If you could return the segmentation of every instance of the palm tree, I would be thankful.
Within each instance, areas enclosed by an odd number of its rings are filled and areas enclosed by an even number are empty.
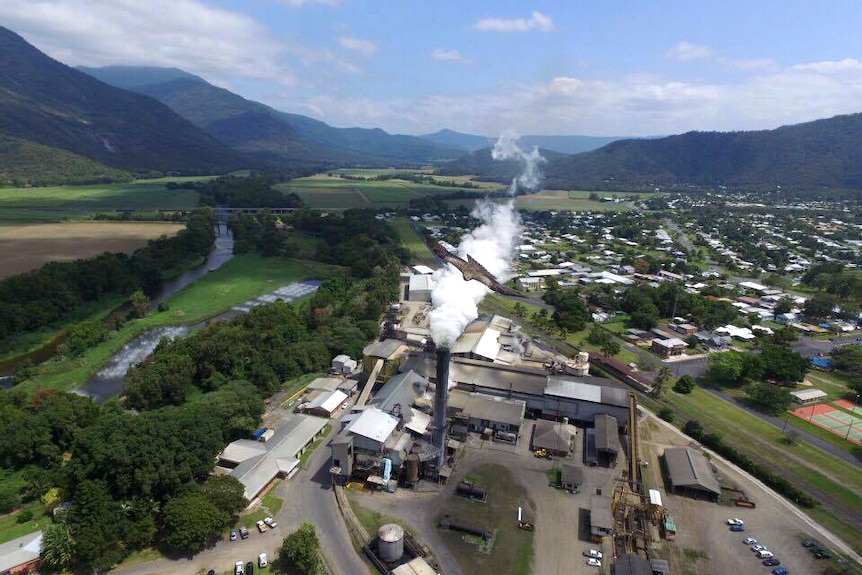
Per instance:
[[[72,565],[74,540],[70,529],[66,522],[61,520],[46,527],[43,535],[41,553],[42,557],[46,563],[56,571],[61,572],[66,570]]]
[[[671,378],[671,371],[667,366],[663,366],[659,371],[653,383],[651,394],[655,397],[661,397],[664,393],[664,386]]]

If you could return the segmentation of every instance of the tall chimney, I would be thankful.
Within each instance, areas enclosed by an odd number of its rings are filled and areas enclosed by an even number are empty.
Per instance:
[[[447,405],[449,373],[451,354],[450,350],[439,346],[436,353],[436,384],[434,408],[434,424],[432,436],[432,444],[439,449],[437,464],[438,471],[444,466],[446,452],[445,446]]]

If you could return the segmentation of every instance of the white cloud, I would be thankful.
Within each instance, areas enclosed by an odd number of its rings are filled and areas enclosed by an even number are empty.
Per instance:
[[[688,61],[708,59],[712,59],[715,54],[713,49],[707,46],[699,45],[685,41],[681,41],[675,46],[666,52],[665,56],[681,61]]]
[[[431,57],[432,59],[440,61],[451,61],[465,63],[473,63],[472,59],[464,56],[456,49],[449,50],[438,48],[432,52]]]
[[[742,130],[765,129],[859,111],[858,101],[862,101],[862,63],[849,61],[809,63],[747,77],[737,82],[707,83],[640,75],[601,81],[567,76],[556,77],[544,83],[508,85],[490,92],[454,96],[438,95],[380,100],[320,95],[303,103],[307,112],[336,125],[379,126],[391,132],[406,133],[426,133],[445,127],[490,136],[515,127],[520,133],[640,136],[680,133],[692,130]]]
[[[224,85],[229,84],[231,78],[261,79],[290,85],[294,79],[292,71],[283,61],[283,47],[268,28],[248,16],[192,0],[48,0],[38,2],[23,0],[3,0],[0,4],[0,21],[53,57],[69,65],[97,66],[122,64],[178,67]]]
[[[535,30],[543,32],[548,32],[554,29],[554,25],[552,19],[548,16],[538,11],[534,11],[529,18],[502,19],[496,18],[488,18],[480,20],[474,24],[474,28],[479,31],[488,32],[525,32]]]
[[[343,36],[339,38],[339,44],[346,49],[356,52],[364,56],[370,56],[376,53],[378,50],[377,44],[369,40],[347,36]]]

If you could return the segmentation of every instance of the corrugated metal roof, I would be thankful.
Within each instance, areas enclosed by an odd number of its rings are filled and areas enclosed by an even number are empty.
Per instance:
[[[392,359],[402,347],[406,348],[406,345],[400,340],[388,339],[383,341],[370,344],[364,348],[363,353],[366,356],[375,357],[385,359]]]
[[[618,430],[617,421],[615,417],[605,414],[597,414],[594,419],[596,432],[595,439],[596,449],[600,451],[613,451],[615,454],[618,450]]]
[[[674,487],[681,486],[702,489],[720,495],[721,491],[720,485],[712,471],[710,463],[702,453],[686,447],[666,449],[664,455],[667,465],[671,482]]]
[[[11,540],[0,545],[0,572],[5,572],[19,566],[38,559],[40,555],[43,537],[42,531],[39,531]]]
[[[500,333],[499,331],[489,328],[484,331],[472,352],[479,356],[492,360],[496,359],[498,353],[500,349],[499,339]]]
[[[469,414],[472,418],[489,421],[493,421],[518,426],[522,424],[526,405],[524,401],[500,398],[460,391],[449,392],[448,405],[453,408],[460,409]]]
[[[383,412],[376,408],[366,408],[350,426],[347,430],[351,433],[365,437],[373,440],[382,443],[388,438],[398,425],[399,420],[391,415]]]
[[[611,506],[611,498],[601,495],[592,495],[590,499],[590,524],[591,528],[597,528],[609,530],[613,530],[613,520]]]
[[[348,396],[342,391],[336,390],[331,392],[322,394],[308,405],[307,409],[320,409],[328,413],[332,413]]]
[[[649,494],[650,504],[658,506],[662,506],[662,500],[660,491],[656,489],[649,489]]]
[[[601,403],[601,387],[579,383],[572,381],[564,380],[556,378],[548,378],[546,387],[544,391],[546,395],[561,397],[597,403]]]

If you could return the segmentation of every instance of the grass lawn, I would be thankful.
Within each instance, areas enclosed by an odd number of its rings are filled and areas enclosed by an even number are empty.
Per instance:
[[[470,475],[488,489],[489,496],[487,502],[476,502],[452,494],[442,505],[437,522],[445,515],[450,515],[455,520],[488,531],[494,531],[493,545],[489,554],[481,553],[474,541],[457,532],[440,529],[439,535],[458,562],[465,573],[485,573],[526,575],[530,573],[533,550],[533,534],[518,528],[515,519],[519,505],[525,508],[528,517],[535,515],[524,488],[515,482],[506,468],[498,465],[482,465],[472,470]]]
[[[37,375],[16,387],[28,391],[34,391],[41,388],[52,388],[62,390],[74,389],[88,380],[95,373],[127,342],[147,329],[169,325],[189,324],[198,322],[227,310],[234,306],[293,282],[315,277],[323,279],[319,274],[302,264],[292,261],[246,254],[236,256],[222,267],[193,283],[167,301],[168,311],[154,313],[142,319],[128,322],[105,342],[92,348],[83,356],[76,358],[50,360],[39,367]]]
[[[801,440],[793,445],[785,444],[781,430],[700,388],[695,388],[691,394],[685,395],[668,391],[662,403],[671,407],[677,412],[676,422],[681,426],[687,419],[698,419],[709,432],[714,431],[721,433],[726,442],[732,445],[768,469],[792,471],[789,478],[803,488],[808,485],[819,489],[839,506],[859,516],[862,512],[862,468],[853,466]],[[823,508],[816,508],[805,511],[838,534],[857,550],[862,549],[862,533]],[[656,403],[647,399],[647,405]]]
[[[409,252],[411,256],[411,263],[418,264],[429,264],[434,265],[438,263],[436,258],[424,242],[405,219],[396,219],[389,222],[392,227],[397,231],[400,240],[402,244]]]

